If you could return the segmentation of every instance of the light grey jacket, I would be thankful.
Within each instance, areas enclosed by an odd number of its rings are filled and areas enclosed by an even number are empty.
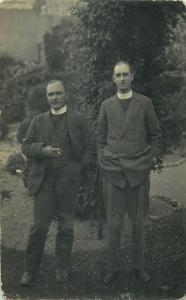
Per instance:
[[[117,96],[109,98],[102,102],[99,116],[97,134],[98,156],[98,162],[102,173],[108,177],[111,182],[119,186],[123,186],[123,172],[132,186],[138,185],[145,177],[149,173],[152,163],[152,157],[156,157],[160,155],[161,151],[161,132],[157,118],[151,100],[144,96],[133,92],[131,102],[126,113],[124,111]]]

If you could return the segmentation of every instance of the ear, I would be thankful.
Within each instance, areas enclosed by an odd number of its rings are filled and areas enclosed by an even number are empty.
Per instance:
[[[113,73],[112,78],[112,79],[115,84],[115,75]]]

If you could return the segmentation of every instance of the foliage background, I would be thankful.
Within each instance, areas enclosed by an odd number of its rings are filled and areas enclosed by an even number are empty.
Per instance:
[[[134,89],[138,92],[143,93],[152,98],[163,131],[164,151],[168,151],[174,146],[178,146],[181,134],[186,128],[185,112],[186,106],[184,85],[185,81],[186,51],[186,37],[185,8],[182,2],[123,1],[106,0],[102,1],[83,0],[74,8],[72,17],[61,22],[51,33],[45,36],[45,46],[48,66],[52,69],[61,68],[65,74],[65,78],[70,78],[69,85],[70,95],[80,107],[80,109],[85,111],[94,130],[101,103],[104,99],[114,94],[115,90],[111,80],[114,63],[120,59],[128,60],[134,65],[135,73]]]
[[[184,86],[186,81],[186,14],[184,4],[180,1],[148,1],[80,0],[77,5],[73,8],[71,16],[63,18],[60,23],[44,36],[44,42],[47,65],[43,66],[16,61],[6,56],[0,57],[0,66],[1,70],[0,81],[0,101],[3,119],[7,122],[20,122],[17,140],[21,143],[31,119],[34,115],[48,109],[46,102],[45,90],[46,82],[54,78],[63,80],[68,92],[70,104],[78,110],[85,112],[94,134],[96,130],[97,119],[101,103],[105,99],[115,93],[115,88],[112,82],[113,66],[117,60],[128,60],[133,64],[135,71],[134,89],[138,92],[151,97],[158,116],[163,133],[164,152],[166,153],[179,146],[182,133],[186,130],[186,90]],[[90,201],[90,189],[85,188],[79,196],[78,210],[88,211],[95,204]],[[92,186],[92,173],[87,178],[87,185]]]
[[[111,79],[113,67],[116,61],[123,59],[128,60],[134,65],[135,71],[134,89],[138,92],[143,93],[152,98],[164,135],[164,150],[169,151],[172,146],[178,146],[182,132],[186,130],[186,121],[185,116],[186,106],[184,86],[185,82],[186,52],[186,17],[185,8],[182,2],[161,1],[157,2],[145,1],[125,1],[105,0],[101,1],[95,0],[81,0],[74,8],[71,16],[63,18],[60,23],[52,31],[45,34],[44,41],[47,65],[46,67],[16,61],[5,56],[0,58],[1,75],[0,79],[0,101],[3,119],[8,122],[21,121],[25,118],[29,119],[35,114],[47,109],[45,98],[45,86],[47,81],[53,78],[58,78],[63,80],[68,91],[71,103],[76,109],[85,111],[94,130],[101,102],[116,91]]]

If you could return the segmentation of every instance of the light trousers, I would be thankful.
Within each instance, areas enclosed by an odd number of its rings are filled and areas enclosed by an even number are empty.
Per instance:
[[[126,212],[131,220],[132,228],[132,243],[133,269],[143,269],[144,265],[144,230],[145,220],[147,215],[149,203],[149,176],[139,185],[132,188],[127,181],[125,188],[120,188],[112,184],[104,177],[103,180],[103,194],[107,220],[108,222],[108,236],[109,258],[109,272],[115,272],[121,269],[120,254],[121,238],[123,226],[124,216]]]

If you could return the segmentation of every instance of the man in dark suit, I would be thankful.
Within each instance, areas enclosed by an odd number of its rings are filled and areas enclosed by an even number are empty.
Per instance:
[[[69,278],[70,260],[74,237],[74,231],[73,226],[74,218],[75,200],[79,184],[80,172],[90,164],[92,155],[92,147],[90,141],[90,137],[85,119],[82,114],[74,110],[67,105],[65,90],[62,82],[58,80],[53,80],[47,86],[47,98],[51,110],[34,117],[28,129],[27,134],[22,146],[22,151],[32,162],[28,180],[28,190],[30,194],[34,195],[34,224],[30,232],[26,253],[26,271],[23,275],[20,282],[23,285],[30,285],[33,281],[39,269],[48,230],[51,222],[54,216],[56,217],[58,226],[57,231],[55,251],[56,263],[56,278],[59,283],[66,282]]]
[[[120,264],[120,247],[122,228],[124,215],[127,211],[132,224],[133,267],[135,277],[144,282],[148,282],[150,278],[144,268],[144,226],[149,204],[149,182],[150,170],[152,166],[156,161],[161,152],[161,131],[158,122],[151,100],[144,96],[136,93],[132,90],[131,85],[134,78],[134,74],[131,65],[126,61],[120,61],[115,65],[114,70],[113,80],[117,88],[117,94],[114,96],[102,102],[98,123],[98,162],[102,176],[103,182],[103,192],[108,223],[109,255],[109,269],[105,279],[106,284],[112,282],[118,275],[121,271]]]

